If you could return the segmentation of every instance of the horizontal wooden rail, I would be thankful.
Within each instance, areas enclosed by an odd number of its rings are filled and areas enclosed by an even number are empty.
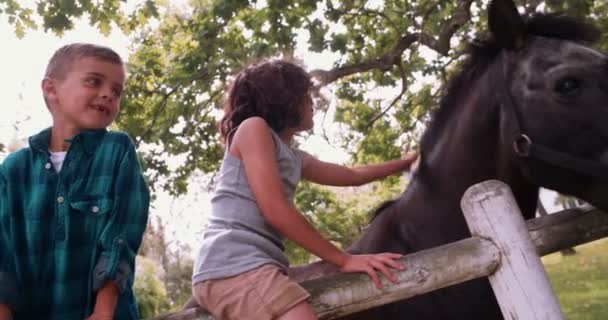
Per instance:
[[[470,238],[453,243],[407,255],[403,259],[407,269],[396,274],[399,280],[398,285],[382,280],[385,285],[384,290],[378,290],[365,274],[337,274],[301,283],[312,294],[311,303],[321,319],[333,319],[354,312],[429,292],[444,287],[475,278],[486,276],[494,270],[498,252],[496,247],[488,240],[481,238]],[[526,224],[539,255],[545,255],[608,236],[608,213],[591,208],[585,209],[569,209],[527,221]],[[157,317],[152,320],[214,320],[204,310],[195,308]]]
[[[500,253],[495,245],[491,241],[480,238],[470,238],[405,256],[401,260],[407,269],[395,273],[399,283],[392,283],[382,276],[383,289],[377,289],[366,274],[338,274],[303,282],[302,286],[311,293],[310,304],[321,319],[332,319],[376,306],[401,300],[465,281],[489,275],[496,269],[500,262]],[[159,320],[211,320],[215,318],[197,308],[154,319]]]
[[[339,274],[303,282],[302,286],[311,293],[312,297],[310,303],[320,319],[332,319],[349,314],[419,295],[452,285],[491,274],[500,263],[500,253],[495,245],[489,240],[480,238],[470,238],[456,242],[411,254],[401,259],[406,268],[397,274],[398,283],[392,283],[383,277],[383,290],[377,289],[366,274]]]
[[[538,218],[529,220],[526,223],[530,235],[536,247],[537,253],[542,256],[570,248],[596,240],[608,237],[608,213],[589,207],[577,209],[569,209]]]

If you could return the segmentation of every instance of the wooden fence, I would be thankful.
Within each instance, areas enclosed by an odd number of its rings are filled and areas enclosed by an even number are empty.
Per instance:
[[[333,319],[359,311],[412,297],[480,277],[488,277],[495,293],[505,319],[564,319],[539,257],[551,253],[608,236],[608,214],[592,208],[566,210],[531,220],[524,221],[508,186],[499,181],[491,180],[473,186],[464,194],[461,205],[472,234],[470,238],[408,255],[402,258],[406,269],[397,273],[398,283],[394,284],[383,278],[383,289],[377,289],[365,274],[337,274],[305,282],[301,285],[312,294],[310,302],[320,319]],[[191,309],[155,318],[152,320],[214,320],[212,316],[200,309]]]

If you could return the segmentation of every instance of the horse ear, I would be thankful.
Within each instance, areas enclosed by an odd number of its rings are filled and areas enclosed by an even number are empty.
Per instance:
[[[512,50],[516,50],[522,46],[525,33],[525,27],[524,22],[512,0],[493,0],[489,6],[489,14],[488,12],[490,30],[494,36],[495,39],[501,47]]]

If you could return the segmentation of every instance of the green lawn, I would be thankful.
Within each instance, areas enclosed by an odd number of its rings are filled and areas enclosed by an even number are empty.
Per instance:
[[[608,238],[583,245],[575,248],[577,253],[571,256],[563,256],[559,253],[555,253],[542,258],[554,289],[559,299],[563,311],[567,320],[593,320],[608,319]]]

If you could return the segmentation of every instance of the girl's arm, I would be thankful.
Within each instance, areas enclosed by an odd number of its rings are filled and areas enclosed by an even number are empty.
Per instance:
[[[282,234],[317,256],[340,267],[345,272],[367,272],[378,287],[380,283],[375,270],[381,270],[390,280],[395,280],[387,266],[402,269],[401,265],[393,260],[402,256],[397,254],[359,255],[350,255],[339,249],[321,235],[285,197],[277,165],[275,144],[268,126],[262,118],[254,117],[242,122],[234,135],[229,152],[242,161],[250,188],[266,221]]]
[[[306,153],[305,154],[303,162],[302,174],[304,179],[318,184],[336,186],[358,186],[386,177],[390,175],[408,170],[418,157],[418,153],[408,153],[403,159],[387,161],[379,164],[367,165],[355,167],[348,167],[321,161]]]

